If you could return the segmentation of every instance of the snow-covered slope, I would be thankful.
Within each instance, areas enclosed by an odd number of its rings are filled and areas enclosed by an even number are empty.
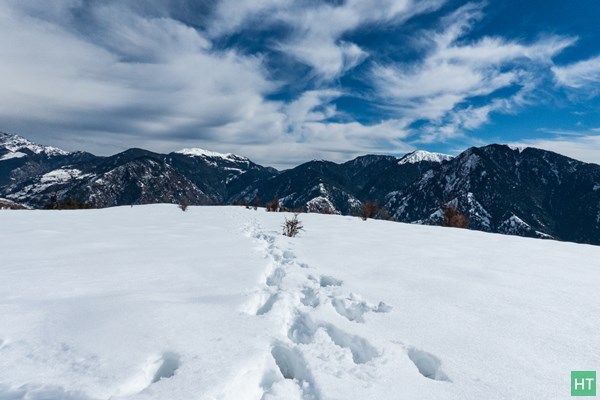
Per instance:
[[[438,153],[429,152],[421,150],[417,150],[402,157],[398,162],[400,165],[408,163],[416,163],[425,161],[432,162],[438,162],[438,163],[452,159],[453,157],[449,155]]]
[[[245,157],[240,156],[230,153],[221,153],[207,150],[199,148],[187,148],[180,150],[175,153],[189,156],[198,157],[218,158],[232,161],[249,160]]]
[[[34,154],[45,154],[49,156],[63,155],[67,155],[70,153],[55,147],[36,144],[20,136],[6,133],[0,132],[0,149],[3,148],[9,152],[3,156],[0,160],[6,160],[12,158],[19,158],[27,155],[22,151],[28,151]]]
[[[0,398],[5,399],[375,399],[568,399],[570,370],[596,370],[600,364],[600,268],[600,247],[504,236],[471,231],[313,214],[300,215],[306,231],[294,239],[279,234],[285,214],[248,210],[242,207],[191,207],[184,214],[173,204],[80,211],[0,211]]]

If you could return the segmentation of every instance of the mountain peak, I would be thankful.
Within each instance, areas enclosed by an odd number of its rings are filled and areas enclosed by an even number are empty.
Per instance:
[[[14,158],[21,157],[25,155],[21,150],[28,150],[33,153],[38,154],[44,153],[49,156],[68,155],[69,152],[50,146],[45,146],[34,143],[20,136],[3,132],[0,132],[0,148],[8,149],[8,154],[3,155],[3,159]]]
[[[193,157],[200,157],[217,158],[224,159],[232,161],[245,161],[249,160],[246,157],[240,156],[230,153],[221,153],[207,150],[199,148],[185,148],[175,152],[175,153]]]
[[[424,161],[441,163],[441,162],[449,160],[453,158],[452,156],[440,153],[437,153],[420,150],[417,150],[404,156],[399,160],[398,164],[416,163]]]

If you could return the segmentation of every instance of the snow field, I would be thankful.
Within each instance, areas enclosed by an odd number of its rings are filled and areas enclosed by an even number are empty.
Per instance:
[[[487,234],[478,232],[313,214],[300,215],[306,231],[294,239],[282,236],[279,229],[285,214],[248,210],[242,207],[191,207],[184,214],[174,204],[78,211],[2,211],[0,219],[0,399],[399,399],[559,399],[569,397],[569,371],[599,368],[600,359],[599,247]]]

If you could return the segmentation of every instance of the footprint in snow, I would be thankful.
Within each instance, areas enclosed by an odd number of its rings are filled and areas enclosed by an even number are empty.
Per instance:
[[[171,378],[175,375],[181,364],[179,354],[168,351],[157,357],[150,358],[143,368],[140,370],[120,388],[116,394],[118,396],[129,396],[140,393],[152,385],[162,380]]]
[[[303,305],[315,308],[320,305],[320,301],[317,293],[314,289],[309,287],[305,287],[301,292],[303,296],[301,300],[301,301]]]
[[[321,287],[336,286],[341,286],[344,282],[335,278],[331,276],[324,275],[320,277],[320,281],[319,282]]]
[[[158,360],[158,367],[152,379],[151,383],[155,383],[163,379],[167,379],[173,377],[180,366],[180,357],[177,353],[169,352],[164,352],[160,360]]]
[[[392,307],[381,301],[377,306],[371,306],[365,301],[358,299],[352,293],[348,299],[338,298],[333,298],[331,302],[337,313],[351,321],[359,323],[365,323],[364,314],[369,312],[382,313],[386,313],[391,311]]]
[[[302,398],[308,400],[316,400],[320,399],[320,394],[318,389],[315,384],[313,376],[302,354],[297,348],[291,347],[281,342],[276,342],[272,347],[271,354],[283,379],[292,381],[297,386],[297,390],[301,393]]]
[[[280,286],[282,281],[286,274],[284,270],[280,267],[278,267],[267,277],[266,282],[267,285],[273,287],[273,286],[278,287]]]
[[[434,355],[410,346],[407,350],[408,356],[417,368],[420,374],[427,378],[434,380],[451,382],[448,376],[441,370],[441,361]]]
[[[311,344],[318,329],[323,329],[335,345],[347,349],[351,352],[353,360],[355,364],[364,364],[379,356],[377,349],[364,338],[348,333],[337,327],[331,324],[323,322],[315,322],[307,314],[299,313],[288,331],[288,338],[293,342],[297,344]]]
[[[258,315],[262,315],[266,314],[271,311],[271,310],[273,306],[277,301],[279,297],[278,293],[277,293],[270,295],[263,305],[259,307],[255,314],[258,316]]]

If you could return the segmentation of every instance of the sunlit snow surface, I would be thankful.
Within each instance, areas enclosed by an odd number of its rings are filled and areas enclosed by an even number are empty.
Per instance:
[[[477,232],[317,214],[299,215],[306,230],[297,238],[286,238],[279,233],[285,214],[230,207],[191,207],[184,213],[173,204],[83,211],[0,211],[0,399],[538,399],[569,399],[570,371],[600,369],[600,247],[496,235]]]

